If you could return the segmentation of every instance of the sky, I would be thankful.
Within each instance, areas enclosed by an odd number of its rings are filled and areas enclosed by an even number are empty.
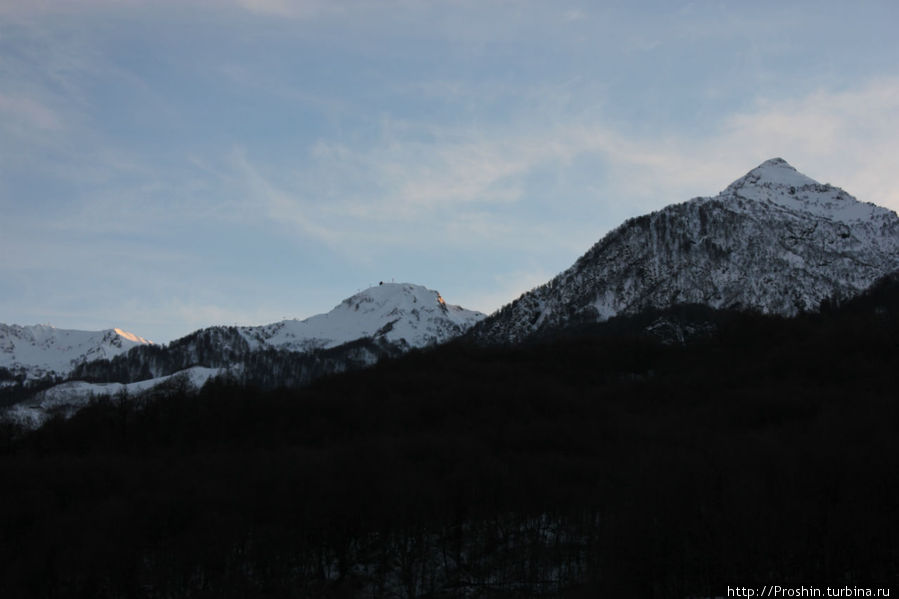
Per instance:
[[[768,158],[782,157],[803,173],[869,202],[899,210],[899,2],[846,2],[434,0],[0,0],[0,323],[94,330],[119,327],[161,343],[214,324],[261,324],[327,312],[341,300],[379,281],[413,282],[440,291],[448,302],[489,313],[560,272],[625,219],[699,196],[713,195]]]

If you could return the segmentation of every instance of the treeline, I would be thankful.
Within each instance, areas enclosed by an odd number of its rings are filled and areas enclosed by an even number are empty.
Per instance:
[[[240,361],[250,353],[249,345],[235,327],[213,327],[197,331],[174,341],[165,346],[149,345],[142,345],[108,360],[98,360],[78,365],[68,377],[72,380],[83,380],[91,382],[109,382],[128,383],[172,374],[192,366],[221,367]]]
[[[2,419],[2,409],[8,407],[32,397],[37,393],[41,391],[49,388],[62,382],[62,378],[54,376],[48,375],[40,379],[28,381],[24,374],[15,374],[4,380],[0,374],[0,419]]]
[[[81,364],[73,370],[67,379],[101,383],[115,382],[128,383],[174,374],[194,366],[230,369],[229,378],[234,383],[266,389],[303,386],[319,377],[368,366],[382,359],[394,357],[401,353],[399,348],[383,341],[366,338],[353,341],[334,348],[298,352],[275,349],[251,350],[247,342],[234,327],[217,327],[202,330],[164,346],[140,346],[109,360],[98,360]]]
[[[729,314],[712,331],[686,344],[666,344],[623,328],[614,334],[583,331],[515,348],[484,348],[458,343],[381,362],[371,369],[323,378],[304,389],[261,390],[220,380],[196,394],[178,394],[143,403],[123,397],[97,402],[67,421],[57,419],[25,436],[0,438],[0,595],[6,597],[440,597],[585,596],[654,597],[725,596],[728,587],[756,584],[896,586],[899,561],[899,293],[890,281],[864,299],[794,319]]]

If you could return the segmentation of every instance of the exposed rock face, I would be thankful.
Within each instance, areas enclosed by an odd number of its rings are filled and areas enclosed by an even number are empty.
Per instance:
[[[869,287],[875,280],[899,268],[899,218],[896,213],[869,203],[860,202],[839,188],[814,182],[779,158],[765,162],[714,197],[698,198],[629,220],[608,234],[567,270],[544,285],[522,296],[473,328],[472,335],[482,342],[500,343],[515,342],[541,331],[577,323],[602,321],[619,314],[633,314],[648,308],[664,308],[678,304],[695,303],[717,308],[739,308],[790,316],[805,310],[815,310],[824,299],[850,297]]]

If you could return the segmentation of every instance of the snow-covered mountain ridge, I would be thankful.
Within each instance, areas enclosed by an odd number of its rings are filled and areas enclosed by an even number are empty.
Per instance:
[[[118,330],[94,332],[68,331],[46,327],[23,327],[0,325],[12,333],[0,338],[0,348],[10,346],[6,361],[33,380],[49,375],[54,379],[68,378],[66,382],[32,393],[7,411],[16,419],[34,427],[51,411],[70,415],[93,395],[114,394],[118,392],[142,393],[176,379],[198,387],[211,377],[223,375],[257,386],[293,386],[305,384],[316,378],[376,363],[379,359],[400,354],[411,349],[442,343],[462,334],[486,315],[446,303],[438,292],[408,283],[384,283],[352,295],[329,312],[301,320],[286,320],[268,325],[239,327],[217,326],[201,329],[163,346],[153,345],[139,337]],[[6,387],[18,385],[20,377],[7,377]]]
[[[287,320],[263,326],[236,328],[252,349],[271,348],[301,351],[334,347],[361,338],[370,337],[404,345],[409,348],[420,347],[444,342],[463,333],[486,315],[459,306],[446,304],[438,292],[424,287],[407,283],[383,283],[358,293],[346,299],[328,313],[313,316],[304,320]]]
[[[137,366],[153,376],[162,376],[193,365],[230,368],[234,363],[244,362],[250,355],[270,351],[303,353],[328,352],[361,341],[368,349],[354,351],[351,360],[373,363],[381,351],[393,354],[442,343],[461,335],[486,315],[446,303],[438,292],[421,286],[407,283],[383,283],[359,292],[344,300],[329,312],[300,320],[285,320],[261,326],[214,326],[199,330],[172,342],[161,352],[146,351],[137,356]],[[138,380],[147,374],[140,374],[131,367],[127,376],[128,380]]]
[[[788,316],[817,308],[824,299],[850,297],[869,287],[875,280],[899,268],[899,217],[893,212],[873,204],[860,202],[839,188],[821,184],[800,173],[778,157],[760,165],[713,197],[697,198],[627,221],[601,239],[568,270],[509,304],[474,327],[471,335],[482,342],[503,343],[519,341],[537,332],[584,322],[603,321],[620,314],[635,314],[646,309],[693,303],[718,308],[749,309]]]
[[[0,323],[0,367],[6,368],[13,376],[24,377],[29,380],[39,379],[48,376],[65,376],[77,365],[99,359],[109,359],[138,346],[153,345],[151,341],[117,328],[98,331],[88,331],[61,329],[48,325],[19,326]]]
[[[401,349],[417,348],[444,342],[461,334],[486,315],[446,303],[437,291],[406,283],[382,283],[347,298],[328,313],[316,315],[304,320],[286,320],[266,325],[234,327],[215,326],[199,330],[169,344],[167,348],[175,348],[190,344],[193,339],[202,339],[208,344],[218,345],[225,354],[233,350],[248,352],[270,349],[303,352],[332,348],[363,338],[370,338],[397,345]],[[5,367],[14,375],[23,375],[32,380],[48,375],[64,377],[81,365],[96,360],[109,360],[135,347],[154,345],[151,341],[117,328],[99,331],[85,331],[60,329],[47,325],[20,326],[0,324],[0,367]]]

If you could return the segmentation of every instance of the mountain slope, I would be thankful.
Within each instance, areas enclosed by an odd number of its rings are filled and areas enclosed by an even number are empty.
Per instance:
[[[252,349],[273,348],[295,351],[330,348],[361,338],[374,338],[412,348],[444,342],[464,332],[485,315],[446,303],[439,293],[421,286],[404,283],[383,283],[347,298],[328,313],[317,315],[301,321],[289,320],[258,327],[239,327],[238,331]]]
[[[620,314],[634,314],[646,309],[693,303],[719,308],[738,308],[789,316],[816,308],[826,299],[851,297],[870,286],[877,279],[899,268],[899,217],[890,210],[859,201],[837,187],[816,183],[779,158],[764,163],[713,197],[697,198],[627,221],[600,240],[570,268],[542,286],[527,293],[474,327],[471,335],[482,342],[503,343],[519,341],[535,333],[578,323],[602,321]]]
[[[703,343],[664,347],[640,335],[568,337],[510,347],[476,347],[452,343],[297,390],[264,391],[220,383],[139,405],[103,401],[17,440],[15,428],[0,426],[0,503],[5,597],[253,597],[720,597],[736,577],[775,577],[797,587],[811,580],[841,588],[854,582],[895,580],[899,447],[899,280],[894,278],[872,292],[828,310],[791,319],[741,313]]]
[[[299,353],[356,363],[374,363],[378,356],[399,353],[410,349],[444,342],[465,332],[485,314],[446,304],[438,292],[417,285],[386,283],[362,291],[346,299],[329,312],[302,320],[288,320],[261,326],[228,327],[216,326],[196,331],[161,348],[148,347],[107,362],[84,363],[73,371],[73,376],[99,382],[128,382],[169,375],[193,366],[228,368],[251,361],[261,373],[267,367],[258,354],[277,352]]]
[[[87,402],[91,395],[114,394],[122,390],[132,393],[141,393],[176,380],[197,388],[211,377],[225,375],[235,381],[264,388],[296,387],[321,377],[368,366],[386,357],[394,357],[410,349],[442,343],[462,334],[486,315],[446,303],[438,292],[417,285],[385,283],[360,292],[342,302],[329,312],[302,320],[287,320],[263,326],[230,327],[216,326],[196,331],[165,346],[146,344],[125,353],[124,341],[117,341],[118,354],[106,348],[57,364],[54,377],[67,377],[67,382],[48,388],[15,386],[18,380],[11,376],[0,403],[12,406],[7,412],[20,422],[37,425],[52,411],[69,415]],[[29,373],[38,367],[31,363]]]
[[[49,377],[66,376],[76,365],[95,360],[112,358],[138,346],[153,345],[150,341],[117,328],[98,331],[88,331],[60,329],[47,325],[24,326],[0,324],[0,367],[7,369],[12,377],[24,377],[27,381]]]

